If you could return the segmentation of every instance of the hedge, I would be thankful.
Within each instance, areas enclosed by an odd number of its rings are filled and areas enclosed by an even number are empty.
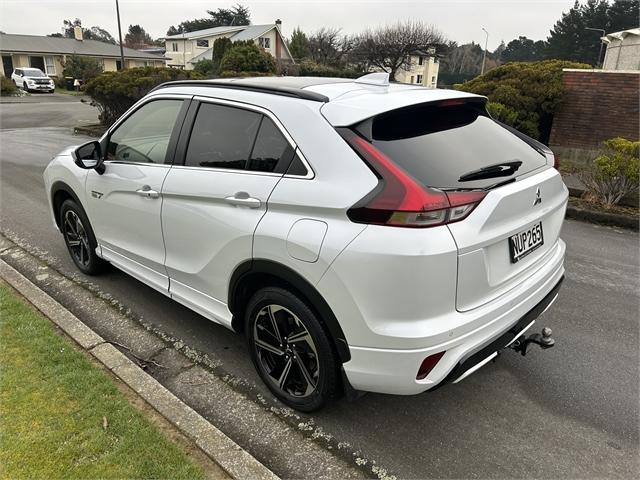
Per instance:
[[[588,65],[574,62],[557,60],[548,60],[537,62],[519,62],[507,63],[471,80],[453,87],[459,90],[486,96],[493,105],[489,108],[501,116],[500,120],[547,144],[549,138],[553,116],[561,103],[564,91],[562,83],[562,69],[567,68],[592,68]]]
[[[117,120],[124,112],[156,86],[169,81],[192,79],[202,79],[198,72],[167,68],[144,67],[104,73],[87,83],[85,89],[86,94],[93,99],[99,110],[99,119],[103,125],[109,126]]]

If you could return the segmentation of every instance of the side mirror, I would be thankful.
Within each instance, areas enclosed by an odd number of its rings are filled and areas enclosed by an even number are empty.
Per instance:
[[[76,165],[81,168],[86,169],[95,169],[101,174],[103,170],[103,160],[100,143],[97,141],[91,141],[78,147],[72,152],[72,156]]]

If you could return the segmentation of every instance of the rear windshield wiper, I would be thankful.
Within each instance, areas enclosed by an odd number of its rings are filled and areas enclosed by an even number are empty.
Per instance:
[[[483,167],[479,169],[468,172],[460,176],[458,180],[460,182],[483,179],[494,178],[513,175],[524,162],[517,160],[516,161],[506,162],[496,164]]]

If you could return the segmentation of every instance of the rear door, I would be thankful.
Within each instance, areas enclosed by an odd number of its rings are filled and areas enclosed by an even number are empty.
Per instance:
[[[162,232],[160,214],[162,207],[162,185],[169,171],[181,123],[186,111],[188,99],[172,97],[155,97],[132,112],[113,129],[106,140],[106,157],[103,174],[90,169],[85,185],[88,211],[103,257],[127,272],[164,293],[168,291],[168,279],[164,265],[165,251]]]
[[[559,247],[558,240],[566,205],[567,191],[557,171],[548,165],[548,159],[536,144],[526,141],[494,121],[487,115],[482,104],[475,100],[456,100],[414,106],[385,113],[376,117],[369,126],[373,144],[423,184],[445,190],[488,190],[488,194],[466,220],[448,225],[458,248],[457,309],[463,311],[478,307],[505,293],[544,265]]]
[[[267,208],[267,200],[294,156],[294,145],[275,117],[261,108],[220,100],[198,99],[192,103],[178,148],[180,158],[172,168],[164,184],[163,195],[162,225],[166,247],[166,266],[170,281],[170,291],[173,297],[212,320],[230,326],[231,317],[226,305],[229,280],[237,265],[252,258],[253,234]]]

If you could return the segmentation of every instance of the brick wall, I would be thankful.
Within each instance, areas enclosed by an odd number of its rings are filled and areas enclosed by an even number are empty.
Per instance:
[[[634,140],[639,140],[640,122],[639,104],[640,100],[640,71],[636,72],[581,70],[565,69],[563,75],[563,82],[565,89],[564,101],[554,118],[549,145],[567,148],[592,149],[599,147],[604,140],[619,136]]]

